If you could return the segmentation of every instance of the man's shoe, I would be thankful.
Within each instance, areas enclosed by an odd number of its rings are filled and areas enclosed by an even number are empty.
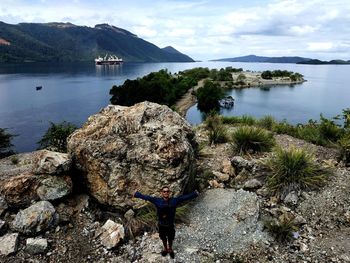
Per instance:
[[[175,254],[173,250],[169,251],[169,254],[172,259],[176,258],[175,257]]]
[[[164,250],[161,252],[161,255],[164,257],[167,255],[168,251]]]

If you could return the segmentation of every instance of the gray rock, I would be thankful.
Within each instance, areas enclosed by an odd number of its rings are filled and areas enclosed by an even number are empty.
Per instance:
[[[34,254],[44,253],[47,250],[48,244],[47,240],[43,238],[28,238],[26,241],[26,245],[25,250],[27,253]]]
[[[118,245],[118,244],[125,236],[124,228],[123,225],[116,223],[111,220],[106,220],[108,221],[104,224],[96,235],[97,236],[98,236],[100,240],[102,245],[108,249],[110,249]]]
[[[129,209],[124,215],[124,217],[128,220],[129,220],[134,217],[135,213],[132,209]]]
[[[29,234],[35,234],[46,230],[56,225],[58,221],[58,215],[55,210],[51,203],[47,201],[41,201],[34,204],[28,208],[18,212],[12,224],[12,228],[17,231],[22,233]]]
[[[181,194],[194,168],[194,133],[190,125],[179,115],[166,106],[148,102],[142,102],[129,107],[109,105],[96,115],[90,116],[86,124],[71,135],[68,140],[68,150],[78,167],[82,171],[91,195],[101,203],[110,205],[118,208],[132,205],[129,195],[140,188],[144,194],[158,194],[161,186],[167,185],[171,188],[174,195]],[[137,199],[133,201],[136,207],[145,204],[142,200]]]
[[[243,189],[248,190],[258,189],[258,188],[262,187],[262,183],[259,180],[255,179],[251,179],[247,181],[246,181],[243,186]]]
[[[51,176],[48,178],[43,180],[37,190],[37,193],[41,200],[55,200],[63,197],[71,193],[72,189],[72,181],[70,177],[66,176],[62,177],[55,176]]]
[[[1,196],[0,197],[0,217],[8,207],[6,200]]]
[[[299,198],[296,192],[292,191],[293,192],[288,193],[284,199],[283,202],[288,205],[296,205],[298,202]]]
[[[33,168],[33,172],[36,174],[44,174],[57,175],[69,171],[69,170],[71,166],[71,160],[68,155],[69,154],[56,152],[45,150],[40,150],[42,151],[38,151],[34,162]]]
[[[11,234],[7,234],[1,237],[0,238],[0,255],[4,255],[6,256],[17,251],[18,245],[18,238],[19,234],[17,233],[13,233]]]

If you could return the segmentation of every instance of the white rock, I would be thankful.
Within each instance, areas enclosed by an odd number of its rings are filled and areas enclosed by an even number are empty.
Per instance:
[[[19,234],[18,233],[15,233],[11,234],[7,234],[1,237],[0,238],[0,255],[4,255],[6,256],[17,251],[18,245],[18,238]]]
[[[99,232],[97,234],[99,237],[102,245],[106,247],[108,249],[110,249],[116,246],[125,236],[124,228],[123,225],[116,223],[112,220],[108,220],[101,228]]]

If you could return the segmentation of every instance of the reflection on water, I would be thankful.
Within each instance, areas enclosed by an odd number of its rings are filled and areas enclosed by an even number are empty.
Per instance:
[[[114,65],[95,65],[96,75],[98,77],[113,76],[122,75],[123,73],[123,64],[118,64]]]

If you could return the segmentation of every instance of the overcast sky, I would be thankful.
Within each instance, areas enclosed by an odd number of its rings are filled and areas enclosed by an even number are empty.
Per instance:
[[[254,54],[264,56],[301,56],[326,60],[336,58],[350,60],[350,0],[213,0],[98,0],[94,1],[74,0],[0,0],[0,20],[6,23],[15,24],[22,22],[70,22],[77,25],[93,26],[100,23],[107,23],[128,30],[142,38],[155,44],[161,48],[170,45],[197,60],[203,60],[232,57]]]

